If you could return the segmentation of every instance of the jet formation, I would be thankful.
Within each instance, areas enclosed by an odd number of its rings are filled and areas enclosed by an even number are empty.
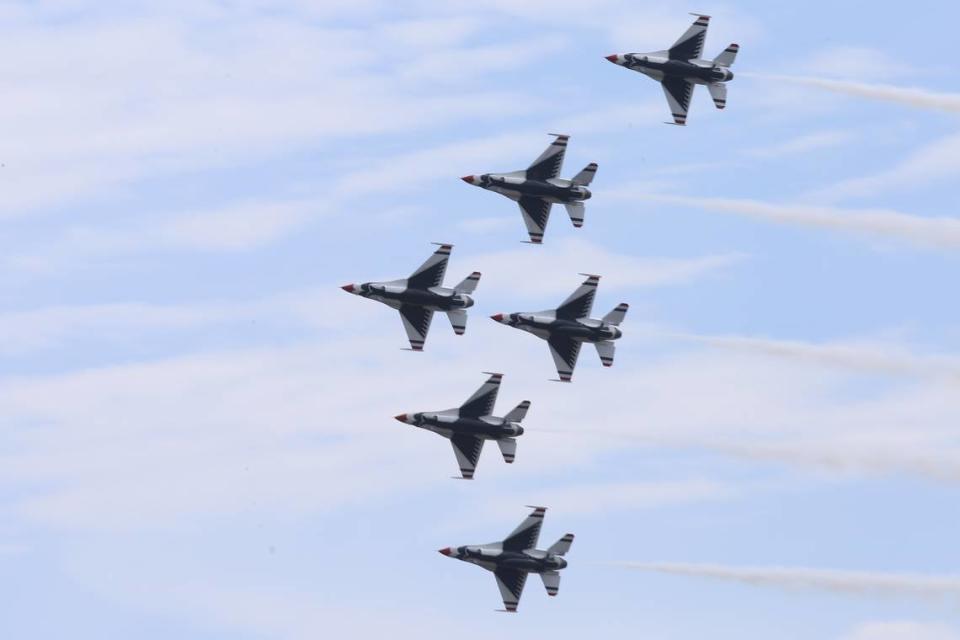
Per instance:
[[[706,85],[717,108],[723,110],[726,106],[727,90],[726,83],[735,77],[730,69],[739,50],[739,45],[731,44],[713,60],[701,59],[710,16],[698,15],[696,20],[686,32],[667,50],[642,53],[613,54],[606,57],[610,62],[644,74],[660,82],[673,116],[673,124],[685,126],[695,84]]]
[[[555,140],[527,169],[504,173],[492,173],[464,176],[462,180],[473,185],[502,194],[518,203],[530,238],[529,243],[541,244],[553,204],[564,204],[575,228],[583,227],[585,211],[584,202],[593,196],[587,187],[592,181],[599,165],[591,163],[570,180],[559,178],[563,163],[569,135],[551,134],[556,136]]]
[[[531,243],[541,245],[553,204],[563,204],[575,228],[583,227],[586,201],[593,197],[589,188],[599,167],[592,162],[570,179],[559,178],[570,136],[550,133],[556,138],[526,170],[465,176],[465,182],[505,196],[518,203]],[[457,336],[465,334],[468,309],[474,306],[473,294],[482,275],[475,271],[453,288],[442,286],[452,245],[440,244],[438,249],[406,279],[345,285],[341,288],[352,294],[380,302],[399,311],[412,351],[423,351],[434,313],[446,313]],[[492,314],[492,320],[530,333],[547,341],[560,381],[571,382],[583,342],[594,344],[604,367],[613,366],[616,340],[622,338],[621,326],[629,307],[623,302],[600,319],[590,318],[600,276],[583,274],[587,279],[554,310]],[[506,463],[514,463],[518,437],[524,434],[523,422],[531,403],[525,399],[503,417],[493,415],[503,374],[488,372],[489,378],[459,408],[399,414],[394,419],[449,439],[463,479],[473,479],[485,441],[496,441]],[[614,54],[606,57],[610,62],[644,74],[660,82],[673,116],[672,124],[685,125],[695,84],[706,85],[718,109],[726,108],[727,83],[735,77],[730,70],[740,47],[733,43],[711,61],[701,58],[710,17],[699,14],[693,24],[669,49],[647,53]],[[516,612],[529,573],[539,574],[550,597],[558,594],[561,570],[567,567],[566,555],[575,537],[568,533],[544,551],[536,548],[546,508],[534,507],[528,517],[501,542],[441,548],[440,554],[480,566],[494,574],[506,612]]]
[[[570,382],[577,362],[582,342],[594,343],[603,366],[609,367],[613,364],[615,352],[614,341],[623,336],[619,326],[624,319],[629,307],[627,303],[621,303],[599,320],[590,317],[600,276],[585,274],[588,278],[556,309],[533,312],[500,313],[490,316],[495,321],[530,333],[547,341],[561,382]]]
[[[408,278],[382,282],[372,282],[345,285],[341,288],[349,293],[377,301],[398,310],[407,334],[411,350],[422,351],[435,311],[446,312],[456,335],[464,335],[466,328],[467,316],[466,309],[474,305],[474,300],[469,294],[473,293],[481,277],[480,272],[473,272],[452,289],[442,286],[448,261],[453,245],[449,244],[440,244],[438,249],[415,271]]]
[[[446,410],[397,415],[395,420],[430,431],[449,439],[458,462],[463,479],[472,479],[485,441],[492,440],[497,443],[506,463],[514,463],[517,442],[515,438],[523,434],[524,430],[520,424],[525,417],[531,403],[525,399],[504,417],[492,416],[503,374],[492,373],[487,381],[461,406]]]
[[[507,612],[516,612],[528,574],[533,573],[539,574],[549,596],[557,596],[561,577],[559,571],[567,567],[568,563],[564,557],[572,545],[574,534],[567,533],[545,551],[536,549],[546,508],[534,506],[534,511],[513,531],[503,541],[485,544],[443,548],[438,551],[443,555],[474,564],[493,572]]]

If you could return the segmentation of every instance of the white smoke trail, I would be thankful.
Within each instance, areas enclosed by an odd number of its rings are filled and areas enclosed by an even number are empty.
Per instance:
[[[910,106],[923,109],[936,110],[960,114],[960,94],[952,93],[939,93],[917,88],[880,84],[874,84],[812,77],[748,73],[742,73],[742,75],[773,81],[785,82],[818,88],[838,93]]]
[[[676,196],[640,193],[631,196],[658,202],[694,207],[775,222],[841,230],[890,238],[922,246],[949,249],[960,249],[960,218],[944,217],[923,217],[885,209],[852,209],[811,205],[785,205],[745,199]]]
[[[853,345],[843,344],[817,344],[794,341],[738,336],[718,336],[676,333],[666,333],[664,337],[700,343],[715,347],[743,352],[760,354],[884,374],[898,374],[945,378],[960,381],[960,359],[948,357],[919,356],[888,346]]]
[[[887,595],[916,597],[930,599],[960,598],[960,576],[933,576],[914,574],[884,573],[805,568],[763,567],[736,567],[708,564],[622,562],[615,566],[644,571],[716,579],[760,586],[770,586],[789,589],[806,589],[867,595]]]

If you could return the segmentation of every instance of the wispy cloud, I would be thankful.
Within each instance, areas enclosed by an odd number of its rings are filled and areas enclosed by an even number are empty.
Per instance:
[[[878,621],[863,623],[847,634],[843,636],[841,640],[960,640],[960,633],[944,624],[903,620],[894,620],[892,621]]]
[[[925,575],[834,570],[827,569],[770,567],[742,567],[706,564],[664,563],[620,563],[616,566],[640,570],[729,581],[760,586],[769,586],[791,589],[805,589],[867,595],[886,595],[916,597],[935,600],[960,598],[960,576],[929,576]]]
[[[636,193],[631,192],[633,197],[753,218],[778,223],[830,229],[867,235],[899,241],[919,246],[955,250],[960,248],[960,218],[944,217],[927,217],[886,209],[861,209],[821,206],[805,204],[779,204],[747,199],[678,196]]]

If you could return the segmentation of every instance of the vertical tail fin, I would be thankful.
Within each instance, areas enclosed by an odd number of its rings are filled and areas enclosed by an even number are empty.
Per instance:
[[[481,277],[481,272],[473,272],[457,285],[453,289],[458,293],[470,294],[475,290]]]
[[[574,185],[581,186],[588,186],[594,178],[598,167],[597,163],[589,163],[586,167],[573,177],[572,182]]]
[[[508,422],[521,422],[525,417],[531,403],[526,399],[519,404],[504,417]]]
[[[717,65],[723,67],[730,67],[734,62],[739,50],[739,45],[734,43],[729,45],[728,47],[715,58],[713,62]]]
[[[561,538],[547,549],[548,553],[563,556],[568,552],[574,539],[574,534],[568,533]]]
[[[629,308],[628,303],[621,303],[602,318],[603,321],[612,325],[617,326],[622,323]]]

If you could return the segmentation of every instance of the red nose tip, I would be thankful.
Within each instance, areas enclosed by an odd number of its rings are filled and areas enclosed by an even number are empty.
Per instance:
[[[438,552],[446,556],[451,556],[452,552],[451,548],[450,549],[449,547],[438,550]]]
[[[352,293],[355,289],[354,285],[350,284],[346,284],[348,285],[343,285],[341,288],[346,291]]]
[[[503,318],[503,314],[501,313],[490,316],[491,318],[492,319],[498,322],[501,322]]]
[[[616,54],[613,54],[606,56],[606,59],[611,62],[616,62],[618,57],[618,55]]]
[[[461,178],[461,179],[469,184],[474,184],[476,178],[472,175],[468,175]]]
[[[396,416],[395,415],[395,420],[397,420],[401,422],[407,422],[407,414],[401,414]]]

